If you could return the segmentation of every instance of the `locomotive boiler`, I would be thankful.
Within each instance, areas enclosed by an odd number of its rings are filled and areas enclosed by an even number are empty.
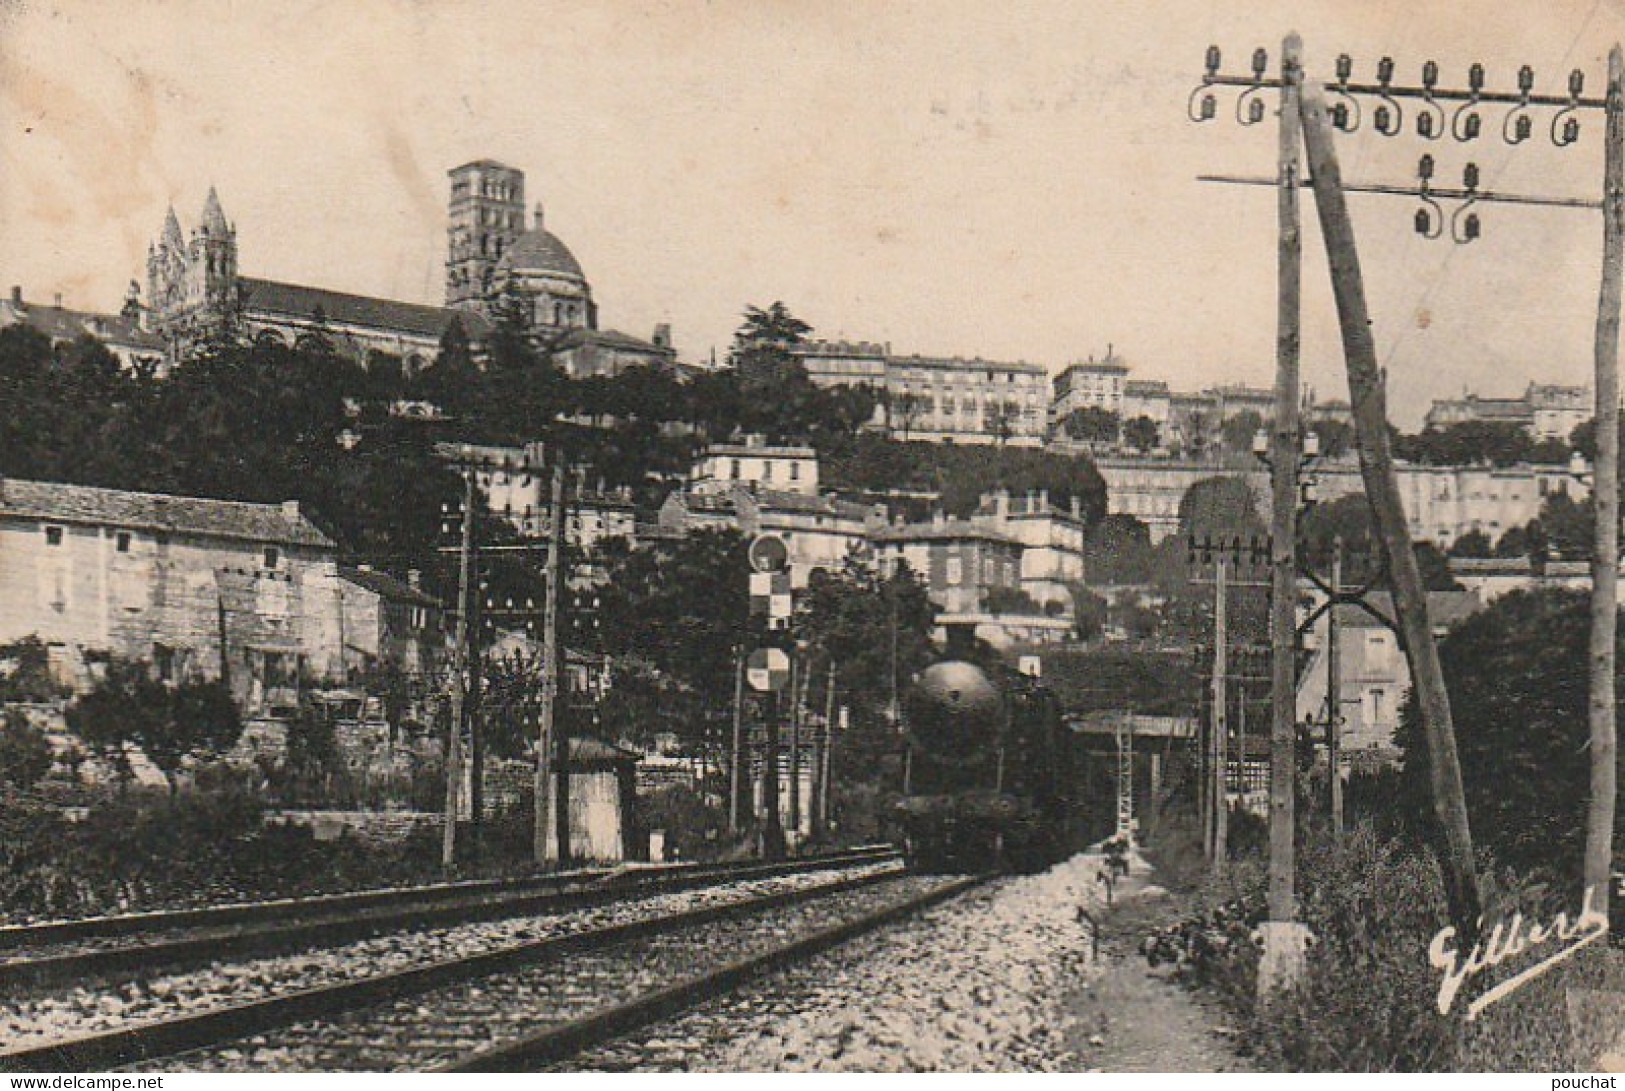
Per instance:
[[[1071,749],[1055,696],[1034,679],[1002,666],[983,667],[964,660],[948,660],[924,670],[909,688],[904,705],[904,787],[897,813],[909,862],[921,870],[976,871],[994,870],[1037,871],[1061,859],[1073,849]]]

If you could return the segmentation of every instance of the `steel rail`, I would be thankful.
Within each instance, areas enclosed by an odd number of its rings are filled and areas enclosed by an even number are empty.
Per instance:
[[[975,876],[948,882],[943,886],[856,919],[727,964],[715,970],[687,978],[624,1003],[616,1004],[514,1041],[479,1050],[433,1070],[438,1073],[526,1071],[556,1063],[622,1035],[675,1016],[737,988],[761,976],[805,960],[862,935],[960,895],[988,881],[989,876]]]
[[[153,933],[191,927],[223,925],[318,914],[392,904],[408,900],[432,900],[461,897],[470,894],[554,888],[574,883],[633,882],[648,876],[723,870],[751,866],[751,862],[710,865],[684,862],[632,869],[597,867],[540,875],[437,883],[180,909],[151,911],[0,926],[0,949],[77,939]],[[865,855],[882,856],[896,850],[888,844],[864,845],[818,856],[802,857],[798,861],[836,860]]]
[[[209,1047],[303,1021],[327,1018],[552,959],[576,951],[597,949],[669,931],[760,912],[899,878],[902,872],[887,872],[837,880],[806,888],[531,941],[466,956],[205,1011],[0,1052],[0,1072],[70,1072],[105,1071],[118,1066],[169,1058],[188,1051]]]
[[[511,888],[458,889],[423,900],[407,887],[402,898],[382,901],[370,896],[350,911],[291,920],[276,914],[278,903],[252,905],[251,927],[140,941],[115,946],[0,961],[0,986],[39,985],[68,979],[76,982],[121,971],[177,967],[233,957],[266,955],[317,946],[331,946],[393,931],[485,921],[543,911],[565,911],[612,903],[634,897],[686,890],[722,882],[764,878],[835,867],[855,867],[901,857],[895,849],[886,848],[768,863],[753,861],[742,865],[592,874],[572,888],[578,877],[561,881],[552,877]],[[237,927],[227,918],[219,927]]]

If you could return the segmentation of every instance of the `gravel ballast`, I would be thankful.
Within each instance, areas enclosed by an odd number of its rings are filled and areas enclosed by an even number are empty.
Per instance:
[[[688,1014],[578,1056],[560,1070],[757,1072],[763,1071],[926,1072],[1070,1071],[1080,1066],[1065,1043],[1065,997],[1094,973],[1091,930],[1077,910],[1100,905],[1100,857],[1078,856],[1036,876],[1008,878],[840,948]]]

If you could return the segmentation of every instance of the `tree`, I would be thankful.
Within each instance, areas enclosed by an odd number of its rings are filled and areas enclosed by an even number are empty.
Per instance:
[[[791,347],[801,343],[813,327],[793,315],[782,301],[776,301],[765,309],[748,305],[742,324],[736,331],[729,361],[740,377],[741,389],[746,396],[745,405],[750,406],[752,397],[783,394],[774,388],[806,377],[805,368],[791,352]]]
[[[37,703],[50,701],[62,695],[62,687],[51,677],[48,648],[37,636],[30,636],[17,641],[0,646],[0,703],[22,702]]]
[[[898,736],[890,715],[892,697],[907,687],[909,679],[939,656],[931,641],[937,611],[919,578],[903,563],[886,577],[864,562],[852,558],[836,573],[815,573],[798,603],[795,627],[819,663],[836,663],[839,702],[850,709],[850,730],[843,735],[832,756],[835,781],[850,794],[854,785],[881,786],[886,776],[883,759],[898,752]]]
[[[1120,414],[1097,406],[1084,406],[1070,412],[1062,421],[1062,428],[1068,437],[1079,442],[1110,445],[1118,442],[1123,426]]]
[[[996,585],[987,588],[983,595],[983,607],[987,612],[997,615],[1009,614],[1014,615],[1037,615],[1043,612],[1039,603],[1026,591],[1018,587]]]
[[[127,749],[136,746],[164,774],[172,796],[178,788],[177,776],[187,758],[216,757],[238,741],[243,725],[225,684],[217,681],[185,681],[173,687],[149,677],[144,664],[116,659],[108,664],[104,678],[65,710],[69,728],[123,773],[128,775]]]
[[[900,391],[886,396],[885,402],[887,409],[888,422],[893,428],[901,432],[904,439],[908,439],[915,426],[926,413],[929,400],[927,396],[907,391]]]
[[[801,343],[814,328],[793,315],[783,301],[775,301],[765,309],[748,305],[743,316],[744,321],[735,333],[735,352],[772,345],[784,348]]]
[[[1334,459],[1343,455],[1351,448],[1354,438],[1352,426],[1344,421],[1328,419],[1320,419],[1311,423],[1309,427],[1317,437],[1320,457]]]
[[[1084,569],[1090,581],[1096,585],[1127,584],[1141,584],[1151,581],[1153,554],[1147,525],[1135,517],[1121,514],[1112,514],[1104,517],[1088,531],[1085,543]]]
[[[1589,625],[1585,593],[1544,589],[1509,593],[1455,627],[1441,642],[1439,652],[1459,729],[1457,742],[1474,839],[1492,849],[1498,862],[1528,877],[1539,873],[1576,882],[1580,876],[1584,837],[1583,815],[1589,790],[1587,649]],[[1398,743],[1403,755],[1403,811],[1432,816],[1427,750],[1413,697],[1403,707]]]
[[[1090,641],[1101,636],[1108,620],[1110,605],[1105,598],[1080,584],[1074,583],[1067,588],[1071,593],[1078,637],[1081,641]]]
[[[1224,421],[1220,428],[1221,437],[1225,445],[1230,451],[1241,454],[1247,454],[1252,451],[1255,438],[1258,432],[1264,429],[1264,420],[1255,410],[1247,409],[1240,412]]]
[[[1473,529],[1457,538],[1451,545],[1448,552],[1449,556],[1465,558],[1486,558],[1492,556],[1492,545],[1487,535],[1480,530]]]
[[[995,401],[988,404],[985,410],[987,431],[995,437],[999,445],[1004,445],[1014,436],[1020,423],[1022,410],[1017,404],[1007,401]]]
[[[53,763],[52,749],[46,735],[20,712],[8,710],[0,720],[0,782],[20,791],[30,791],[50,770]]]
[[[1150,452],[1161,442],[1160,428],[1152,418],[1142,415],[1127,420],[1123,425],[1123,438],[1125,442],[1143,454]]]
[[[705,528],[677,541],[634,550],[623,542],[611,543],[602,551],[607,580],[599,592],[600,635],[606,653],[647,663],[660,685],[661,701],[677,721],[673,725],[692,745],[702,744],[712,715],[732,701],[737,656],[749,643],[746,540],[737,531]]]

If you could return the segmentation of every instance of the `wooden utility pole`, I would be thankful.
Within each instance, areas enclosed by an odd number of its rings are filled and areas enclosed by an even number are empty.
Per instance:
[[[1227,799],[1228,679],[1227,563],[1222,556],[1216,561],[1215,576],[1214,630],[1214,654],[1212,680],[1212,709],[1209,753],[1211,766],[1210,794],[1212,814],[1209,854],[1215,865],[1222,865],[1227,857],[1228,804]]]
[[[790,688],[792,707],[790,717],[790,751],[788,765],[789,795],[788,806],[789,829],[793,841],[800,842],[802,811],[800,796],[801,778],[801,762],[800,758],[801,732],[805,693],[810,677],[810,663],[803,657],[792,655]]]
[[[1616,690],[1617,568],[1619,556],[1619,389],[1618,366],[1621,302],[1622,250],[1625,246],[1625,85],[1625,60],[1617,43],[1610,52],[1606,112],[1605,169],[1603,200],[1604,250],[1595,339],[1595,431],[1597,452],[1593,488],[1595,535],[1592,563],[1589,712],[1591,770],[1584,867],[1584,898],[1606,918],[1609,910],[1617,784]]]
[[[771,690],[764,694],[763,702],[765,730],[762,764],[762,788],[764,812],[760,838],[760,856],[767,860],[782,860],[786,853],[785,832],[781,821],[779,764],[780,760],[780,723],[781,703],[779,693]]]
[[[745,674],[745,656],[739,652],[736,661],[736,670],[729,775],[729,830],[737,833],[742,824],[742,800],[746,778],[743,766],[744,755],[743,734],[743,694]]]
[[[1303,81],[1301,39],[1293,32],[1283,40],[1278,171],[1278,277],[1277,348],[1273,428],[1270,435],[1272,497],[1270,634],[1271,652],[1271,719],[1267,920],[1258,980],[1261,997],[1295,984],[1302,973],[1306,929],[1295,921],[1296,633],[1296,523],[1300,448],[1299,387],[1301,264],[1299,103]]]
[[[549,546],[546,554],[541,708],[539,735],[536,754],[534,855],[539,864],[549,860],[548,840],[550,803],[554,838],[553,854],[562,868],[570,859],[568,779],[568,737],[559,724],[561,657],[558,637],[564,539],[564,467],[562,458],[555,452],[551,483],[549,515]]]
[[[475,487],[473,468],[465,466],[462,470],[464,483],[460,542],[457,614],[451,676],[450,724],[445,752],[446,784],[442,847],[442,865],[448,872],[454,868],[456,853],[456,828],[462,777],[461,739],[468,683],[469,610],[473,552]]]
[[[814,795],[814,831],[820,837],[827,831],[829,812],[831,750],[832,750],[835,709],[835,689],[836,663],[832,658],[828,665],[825,707],[822,730],[818,737],[818,746],[815,756],[816,778],[816,789]]]
[[[1396,480],[1389,442],[1384,377],[1378,365],[1353,228],[1348,212],[1334,142],[1333,128],[1321,88],[1310,85],[1302,95],[1302,116],[1318,219],[1326,246],[1342,338],[1363,480],[1390,571],[1401,634],[1427,737],[1432,794],[1445,845],[1443,862],[1451,914],[1465,948],[1476,939],[1482,905],[1450,707],[1429,619],[1426,593],[1412,546]]]
[[[1326,721],[1329,776],[1329,805],[1334,839],[1340,839],[1343,833],[1344,819],[1342,779],[1340,773],[1342,707],[1337,602],[1333,601],[1327,607],[1327,646],[1326,650],[1327,678]],[[1335,536],[1331,569],[1331,585],[1334,595],[1342,593],[1342,564],[1343,542],[1341,536]]]

